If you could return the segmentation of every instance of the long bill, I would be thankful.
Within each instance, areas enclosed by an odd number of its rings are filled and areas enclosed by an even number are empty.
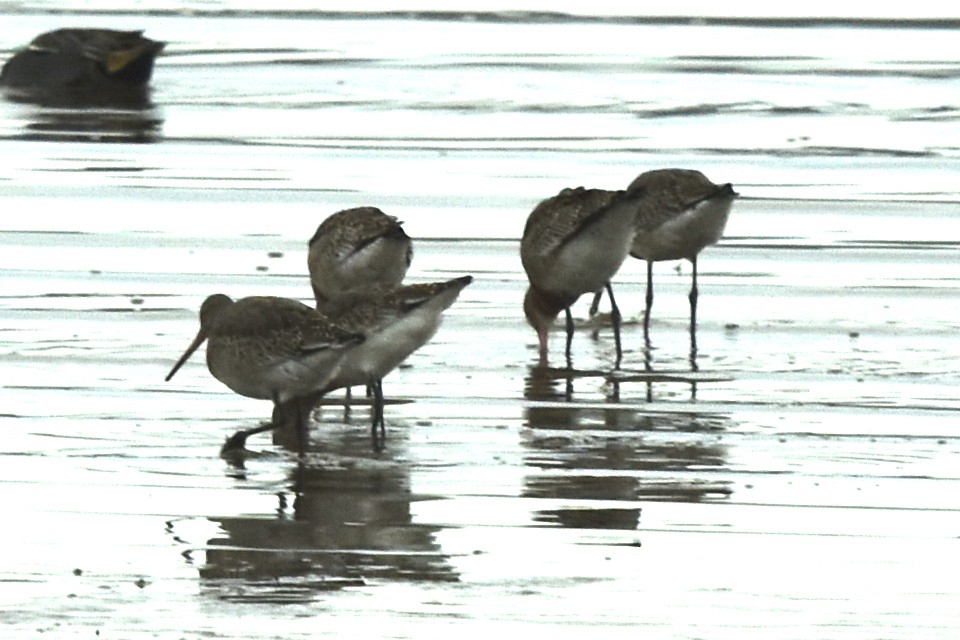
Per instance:
[[[169,381],[181,367],[203,343],[206,339],[206,333],[201,329],[193,341],[173,367],[165,379],[165,381]]]

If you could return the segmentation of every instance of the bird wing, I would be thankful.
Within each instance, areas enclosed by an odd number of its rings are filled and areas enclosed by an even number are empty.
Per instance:
[[[526,224],[521,245],[526,252],[544,255],[554,252],[575,238],[603,215],[612,206],[618,203],[623,199],[625,192],[577,187],[564,189],[557,195],[542,201],[531,213]]]

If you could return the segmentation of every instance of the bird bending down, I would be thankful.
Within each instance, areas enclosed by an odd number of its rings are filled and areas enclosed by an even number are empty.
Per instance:
[[[622,357],[619,317],[610,282],[627,256],[634,239],[636,202],[630,193],[622,191],[578,188],[568,188],[538,204],[528,217],[521,242],[521,260],[530,284],[524,299],[524,311],[527,319],[538,335],[540,363],[545,366],[548,355],[548,334],[551,325],[561,311],[565,311],[567,336],[566,355],[569,367],[573,325],[570,308],[582,294],[606,288],[612,302],[617,368]]]
[[[652,269],[655,261],[686,259],[692,263],[692,284],[689,295],[690,315],[691,356],[696,353],[696,311],[698,295],[697,280],[697,256],[705,247],[715,244],[722,237],[734,199],[738,196],[730,183],[719,185],[713,183],[700,171],[680,169],[662,169],[643,172],[626,189],[637,200],[636,233],[629,255],[647,262],[646,308],[644,318],[644,338],[649,342],[649,323],[653,300]],[[595,313],[602,291],[597,290],[590,314]]]
[[[82,103],[108,104],[114,101],[141,96],[152,75],[155,59],[163,50],[165,43],[145,38],[142,31],[122,31],[103,29],[74,29],[66,28],[45,33],[36,37],[28,47],[18,52],[6,62],[0,74],[0,84],[27,96],[59,97],[64,101],[76,100]]]
[[[385,439],[384,406],[382,379],[433,337],[440,325],[443,312],[451,306],[463,289],[474,280],[468,275],[447,281],[390,288],[383,284],[354,290],[325,306],[325,314],[340,327],[364,336],[363,343],[354,347],[340,365],[324,391],[329,391],[339,388],[365,384],[372,388],[374,395],[371,432],[375,447],[378,443],[377,428],[381,444]]]
[[[200,310],[200,328],[196,337],[165,378],[168,382],[203,342],[207,340],[206,359],[210,373],[234,392],[247,397],[271,400],[274,404],[273,424],[243,432],[238,442],[241,447],[247,436],[276,427],[289,420],[295,424],[301,457],[305,455],[310,414],[314,405],[336,375],[345,354],[363,341],[363,337],[337,327],[319,312],[297,301],[276,297],[247,297],[235,301],[223,294],[213,294],[204,301]]]

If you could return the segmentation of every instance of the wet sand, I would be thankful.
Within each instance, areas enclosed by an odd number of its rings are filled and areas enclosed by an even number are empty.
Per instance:
[[[942,639],[960,630],[957,602],[960,334],[960,212],[957,173],[951,30],[836,25],[804,27],[556,21],[537,18],[376,20],[236,14],[74,15],[57,11],[6,15],[5,53],[61,21],[138,29],[171,42],[157,66],[153,109],[143,112],[65,112],[0,102],[0,390],[0,509],[5,517],[0,597],[4,636],[27,638],[171,638],[442,637],[507,633],[558,637]],[[236,397],[211,377],[197,355],[169,384],[162,380],[196,331],[198,305],[210,293],[308,298],[305,243],[325,215],[367,203],[400,217],[416,243],[410,282],[475,275],[433,340],[386,380],[387,449],[371,450],[367,409],[361,401],[346,418],[337,393],[316,417],[307,464],[260,435],[241,468],[218,458],[225,437],[269,417],[269,403]],[[587,318],[588,299],[579,302],[571,366],[564,363],[559,323],[552,342],[550,368],[537,367],[536,339],[520,310],[525,281],[517,241],[533,204],[569,185],[621,188],[640,171],[665,165],[697,168],[740,191],[723,242],[701,254],[698,352],[692,364],[687,331],[689,264],[658,263],[650,349],[642,336],[644,265],[630,261],[614,281],[625,324],[623,369],[614,371],[611,331]]]
[[[628,265],[617,285],[618,301],[627,315],[624,368],[613,372],[613,344],[608,327],[591,328],[582,300],[571,371],[563,365],[561,329],[553,336],[551,368],[537,368],[535,338],[519,311],[524,282],[514,241],[420,241],[412,280],[429,280],[469,271],[476,275],[432,342],[386,380],[388,433],[385,452],[371,450],[367,409],[361,401],[346,420],[336,398],[318,414],[305,467],[265,435],[250,440],[251,455],[240,469],[217,458],[224,437],[268,417],[269,404],[235,396],[210,377],[197,357],[169,384],[161,379],[195,330],[199,290],[292,295],[309,291],[295,267],[306,260],[299,238],[243,237],[224,251],[248,276],[192,275],[183,295],[184,276],[166,269],[180,249],[146,246],[136,276],[92,268],[112,261],[106,245],[88,272],[5,272],[3,485],[8,556],[3,581],[6,626],[19,637],[127,637],[303,637],[343,635],[437,637],[468,628],[473,632],[632,635],[643,629],[658,637],[942,637],[957,628],[956,585],[947,567],[957,553],[957,349],[949,342],[958,322],[939,300],[958,283],[931,279],[905,293],[894,274],[905,250],[939,263],[937,249],[765,247],[738,237],[736,220],[781,209],[783,204],[744,201],[731,221],[730,240],[702,254],[698,371],[691,371],[685,323],[688,266],[658,265],[649,363],[642,348],[643,265]],[[38,260],[83,248],[83,236],[62,236],[53,246],[37,235],[5,233],[4,248],[29,247]],[[839,291],[802,275],[819,267],[824,251],[832,251],[853,283]]]

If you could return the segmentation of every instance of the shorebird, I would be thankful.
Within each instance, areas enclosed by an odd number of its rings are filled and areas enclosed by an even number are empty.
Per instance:
[[[357,385],[367,385],[374,393],[372,417],[372,437],[376,445],[378,426],[380,433],[380,443],[385,439],[384,406],[382,379],[433,337],[440,325],[443,312],[452,305],[463,289],[473,281],[473,277],[468,275],[447,281],[403,286],[393,289],[382,284],[355,290],[340,297],[325,307],[325,313],[330,320],[346,330],[364,336],[364,342],[351,349],[324,391]]]
[[[618,367],[622,356],[620,341],[619,313],[609,283],[627,256],[634,238],[637,205],[631,194],[623,191],[578,188],[566,189],[537,205],[529,216],[523,234],[520,251],[522,263],[530,283],[524,299],[524,311],[527,319],[538,335],[541,366],[547,362],[549,328],[561,310],[565,312],[567,336],[566,355],[569,367],[573,325],[570,307],[583,294],[605,288],[610,296],[613,309],[614,332]]]
[[[103,29],[67,29],[56,30],[39,35],[25,48],[8,60],[0,73],[0,85],[29,94],[53,92],[64,97],[108,102],[119,93],[125,95],[131,91],[144,90],[152,75],[155,60],[166,44],[145,38],[142,31],[122,31]]]
[[[321,223],[308,244],[308,268],[318,308],[355,288],[364,288],[381,284],[392,288],[400,285],[412,260],[412,242],[397,219],[374,207],[359,207],[340,211],[330,216]]]
[[[719,185],[713,183],[700,171],[680,169],[659,169],[642,173],[626,188],[638,204],[636,220],[637,231],[629,255],[647,262],[646,308],[644,318],[644,337],[649,341],[649,323],[653,299],[652,271],[654,262],[687,258],[692,264],[692,284],[689,295],[690,313],[691,355],[696,353],[695,327],[698,294],[697,281],[697,258],[700,251],[721,239],[734,200],[738,195],[730,183]],[[590,313],[595,313],[602,292],[598,287]]]
[[[297,301],[276,297],[247,297],[235,301],[223,294],[213,294],[204,301],[199,312],[200,328],[196,337],[165,378],[168,382],[203,342],[207,340],[206,359],[210,373],[234,392],[247,397],[271,400],[274,404],[273,423],[244,432],[240,444],[250,435],[280,426],[283,421],[292,420],[296,424],[301,458],[305,453],[310,412],[337,373],[341,362],[350,348],[363,342],[362,336],[339,328],[319,312]]]
[[[353,290],[377,287],[394,288],[400,286],[411,263],[413,250],[411,240],[395,217],[387,215],[375,207],[366,206],[343,210],[333,214],[322,222],[308,243],[308,268],[318,310],[322,310]],[[345,391],[345,412],[349,412],[351,392],[349,385]],[[377,390],[368,386],[368,395]]]

